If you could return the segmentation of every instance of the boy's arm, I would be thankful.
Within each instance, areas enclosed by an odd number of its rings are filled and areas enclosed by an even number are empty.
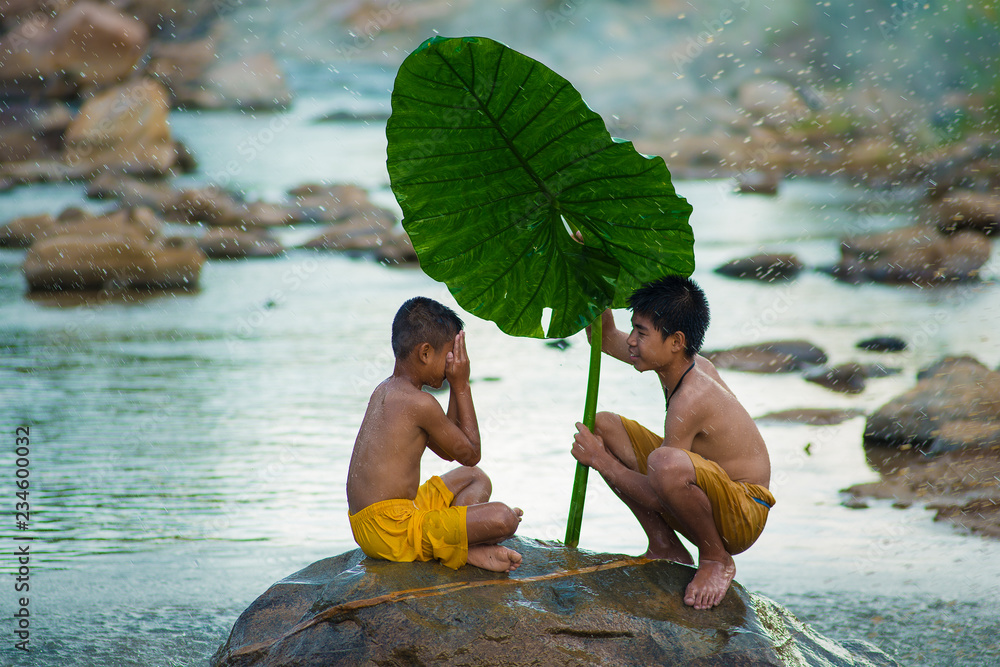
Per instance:
[[[608,451],[601,438],[593,433],[583,424],[578,422],[576,426],[578,430],[571,453],[579,462],[596,470],[606,481],[609,485],[644,508],[659,512],[661,508],[660,500],[653,490],[648,476],[630,469]]]
[[[426,416],[427,423],[422,425],[428,434],[428,448],[445,460],[455,460],[464,465],[475,465],[479,461],[481,454],[481,446],[479,430],[469,382],[470,366],[465,341],[465,333],[460,331],[455,340],[454,351],[449,354],[446,364],[445,373],[450,385],[449,405],[447,415],[440,408],[440,404],[434,399],[437,410],[429,410]]]
[[[578,432],[575,437],[572,453],[579,462],[597,470],[610,485],[645,508],[659,512],[661,508],[660,500],[652,489],[648,476],[629,468],[607,450],[601,438],[593,433],[582,423],[577,423]],[[695,437],[702,426],[704,416],[690,399],[671,407],[666,424],[667,434],[662,445],[690,451]]]
[[[632,364],[629,357],[627,340],[628,336],[625,332],[618,330],[615,324],[613,315],[611,309],[606,309],[602,314],[602,349],[606,354],[626,363]],[[591,327],[587,326],[586,331],[589,342],[592,338],[591,333]]]

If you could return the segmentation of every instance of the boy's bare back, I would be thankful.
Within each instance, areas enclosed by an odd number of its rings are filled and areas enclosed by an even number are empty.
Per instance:
[[[375,390],[370,400],[354,446],[347,486],[349,512],[354,513],[378,501],[399,498],[414,499],[420,484],[420,461],[427,443],[427,434],[419,425],[421,414],[440,406],[434,397],[414,387],[410,382],[393,376],[382,382]]]
[[[683,388],[671,401],[665,420],[665,446],[680,446],[719,464],[734,481],[752,483],[767,487],[770,480],[770,464],[767,449],[759,430],[749,414],[722,379],[712,363],[701,355],[696,355],[694,368],[683,378]]]

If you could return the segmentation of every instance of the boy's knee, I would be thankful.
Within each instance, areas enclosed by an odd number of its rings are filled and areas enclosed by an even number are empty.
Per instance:
[[[499,519],[501,523],[504,533],[508,535],[513,535],[516,531],[520,522],[520,517],[513,509],[503,504]]]
[[[662,446],[651,452],[647,460],[647,474],[657,490],[680,484],[686,484],[692,481],[694,470],[689,458],[685,451],[676,448]]]
[[[492,483],[489,477],[482,469],[477,466],[474,466],[469,469],[471,476],[471,483],[483,488],[488,496],[492,491]]]

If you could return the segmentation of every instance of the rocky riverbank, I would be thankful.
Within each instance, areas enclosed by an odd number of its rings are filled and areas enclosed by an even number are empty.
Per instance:
[[[881,475],[880,481],[854,485],[846,489],[848,507],[867,508],[866,498],[894,500],[893,505],[905,509],[917,504],[936,510],[935,520],[947,520],[989,537],[1000,538],[1000,369],[993,371],[972,357],[946,357],[918,371],[916,386],[867,415],[864,436],[866,456],[870,466]],[[704,353],[720,368],[757,373],[802,373],[803,379],[842,393],[863,393],[866,377],[881,377],[898,372],[889,365],[851,362],[828,368],[826,352],[805,340],[783,340]],[[834,424],[865,414],[855,409],[799,408],[761,415],[760,421]],[[859,341],[858,348],[901,352],[906,342],[892,337]]]
[[[865,507],[864,498],[892,499],[900,508],[920,504],[936,511],[935,520],[947,520],[989,537],[1000,538],[1000,373],[969,357],[947,357],[919,371],[917,385],[868,416],[865,432],[867,459],[883,478],[878,482],[852,486],[846,490],[851,506]]]
[[[262,47],[233,49],[233,30],[253,9],[192,0],[169,7],[142,1],[127,4],[83,0],[67,3],[25,0],[10,4],[0,22],[0,188],[50,181],[86,181],[98,196],[118,196],[125,206],[146,205],[167,217],[243,230],[308,220],[341,223],[318,234],[306,247],[373,252],[388,262],[413,261],[412,249],[390,215],[365,203],[349,221],[331,211],[351,207],[357,193],[301,190],[292,206],[251,200],[207,182],[175,194],[169,181],[179,174],[196,172],[199,146],[186,147],[172,137],[168,116],[173,108],[236,109],[265,113],[287,109],[294,99],[283,67]],[[956,91],[939,99],[864,85],[850,87],[815,79],[807,85],[764,74],[744,74],[730,80],[728,88],[697,91],[706,120],[665,134],[660,122],[684,115],[684,105],[668,106],[628,127],[628,113],[609,120],[612,132],[628,130],[641,150],[663,156],[676,177],[731,176],[741,191],[760,195],[778,193],[783,179],[799,176],[842,179],[881,188],[920,186],[928,197],[914,226],[878,233],[852,229],[841,241],[841,262],[823,269],[846,281],[930,284],[975,278],[992,251],[988,238],[1000,225],[1000,156],[995,124],[982,95]],[[424,2],[410,7],[357,6],[325,17],[346,29],[377,25],[378,39],[394,44],[405,37],[407,27],[430,26],[444,16]],[[219,257],[275,255],[282,248],[260,231],[250,237],[232,231],[211,233],[201,250]],[[796,257],[764,255],[719,268],[730,275],[771,280],[793,278],[804,267]],[[332,59],[376,54],[356,49],[329,54]],[[674,29],[669,16],[656,10],[665,30]],[[941,131],[942,118],[962,118]]]
[[[895,507],[902,508],[921,506],[934,511],[934,520],[951,522],[980,535],[1000,540],[1000,444],[988,450],[956,451],[934,456],[915,451],[901,451],[884,447],[870,446],[865,449],[869,464],[881,475],[880,481],[855,485],[846,489],[848,507],[867,508],[869,500],[892,500]]]

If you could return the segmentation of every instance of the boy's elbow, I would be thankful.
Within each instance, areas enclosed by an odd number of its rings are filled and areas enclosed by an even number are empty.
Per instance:
[[[462,452],[462,456],[455,459],[463,465],[471,467],[472,466],[477,466],[481,459],[481,449],[473,443],[471,443],[468,449]]]

